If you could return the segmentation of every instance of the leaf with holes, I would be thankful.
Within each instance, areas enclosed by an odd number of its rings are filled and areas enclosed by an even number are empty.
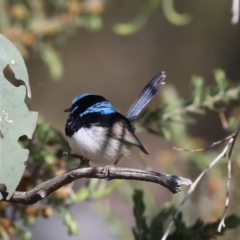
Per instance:
[[[23,173],[25,169],[25,163],[28,157],[29,151],[21,147],[18,141],[21,136],[26,136],[31,138],[35,128],[37,119],[37,112],[30,112],[25,102],[26,92],[29,98],[31,97],[31,92],[29,84],[28,73],[23,59],[21,55],[14,45],[2,35],[0,35],[0,185],[5,186],[8,194],[6,198],[9,200],[18,185]],[[25,85],[15,86],[4,77],[3,70],[8,66],[10,67],[19,83],[23,81]],[[2,195],[0,193],[0,200],[2,199]]]

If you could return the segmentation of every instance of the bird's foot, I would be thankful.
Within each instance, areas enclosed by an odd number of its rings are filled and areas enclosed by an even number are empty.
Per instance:
[[[83,168],[90,167],[89,162],[89,160],[82,157],[80,160],[80,166],[79,164],[78,168]]]
[[[110,164],[112,165],[108,165],[104,167],[102,171],[104,174],[104,178],[109,181],[112,179],[109,177],[109,175],[110,169],[115,168],[115,164]]]

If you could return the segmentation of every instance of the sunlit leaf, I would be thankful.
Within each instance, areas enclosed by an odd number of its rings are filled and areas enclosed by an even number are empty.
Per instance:
[[[196,104],[200,104],[202,102],[204,95],[204,82],[203,78],[197,76],[193,76],[192,79],[192,84],[193,88],[192,92],[193,98],[193,102]]]
[[[70,235],[74,234],[78,234],[80,231],[78,224],[76,223],[74,219],[72,214],[71,213],[66,210],[68,209],[60,208],[58,210],[59,215],[62,220],[64,224],[67,228],[68,230],[68,234]]]
[[[117,24],[113,27],[113,31],[117,34],[122,35],[129,35],[135,33],[141,29],[147,21],[150,13],[158,7],[161,1],[159,0],[149,0],[147,4],[144,8],[135,19],[127,23],[121,23]]]
[[[102,23],[103,25],[101,17],[99,15],[91,14],[86,16],[85,15],[83,22],[82,22],[85,27],[89,30],[93,31],[97,31],[101,29],[102,27]]]
[[[92,193],[91,198],[94,199],[101,198],[106,196],[113,192],[117,187],[120,184],[121,180],[114,180],[109,186],[105,187],[104,188],[99,190],[94,193]]]
[[[170,130],[168,128],[161,126],[160,125],[159,131],[162,136],[167,140],[171,139],[171,135],[172,135]]]
[[[143,25],[144,25],[147,20],[147,17],[144,15],[136,18],[136,19],[131,22],[125,23],[121,23],[117,24],[113,27],[113,31],[117,34],[122,35],[129,35],[134,33],[141,29]]]
[[[220,69],[218,69],[214,71],[214,74],[215,80],[217,84],[218,88],[220,92],[224,92],[228,87],[228,83],[226,77],[226,75],[224,71]]]
[[[176,25],[181,26],[188,24],[191,20],[192,19],[190,15],[188,14],[180,14],[175,11],[174,6],[174,1],[172,0],[164,0],[162,1],[163,11],[164,13],[166,18],[167,18],[169,22]]]
[[[56,49],[54,49],[52,45],[44,43],[43,43],[39,45],[40,51],[40,56],[47,66],[50,74],[53,79],[57,80],[62,76],[63,72],[63,67],[62,63],[61,58]]]
[[[75,204],[76,203],[86,200],[89,196],[90,195],[88,187],[84,186],[82,187],[76,192],[72,198],[72,200]]]

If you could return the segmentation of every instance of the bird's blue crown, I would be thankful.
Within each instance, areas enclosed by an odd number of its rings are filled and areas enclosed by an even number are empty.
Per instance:
[[[87,93],[83,93],[85,94],[80,94],[74,98],[72,102],[71,113],[77,112],[79,117],[81,117],[88,114],[94,113],[98,113],[103,115],[117,112],[114,108],[106,99],[101,96],[91,94]]]

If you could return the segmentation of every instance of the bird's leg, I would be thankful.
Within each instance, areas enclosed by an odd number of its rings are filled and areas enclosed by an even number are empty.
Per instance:
[[[79,168],[90,167],[89,162],[90,161],[81,156],[74,154],[72,154],[68,152],[67,152],[62,153],[66,156],[71,156],[71,157],[80,159],[80,163],[78,167]]]
[[[109,181],[112,180],[108,177],[110,168],[115,168],[117,163],[118,163],[121,157],[116,161],[115,160],[114,164],[112,164],[108,165],[103,168],[104,176],[105,179]]]
[[[82,157],[81,159],[80,157],[80,165],[77,167],[80,168],[90,167],[89,162],[89,160]]]

